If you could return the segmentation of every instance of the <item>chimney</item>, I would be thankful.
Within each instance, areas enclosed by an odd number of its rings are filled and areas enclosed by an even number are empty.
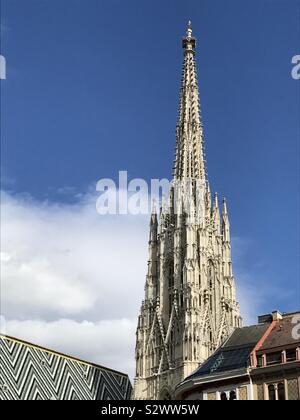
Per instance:
[[[281,312],[277,310],[275,311],[274,311],[270,314],[266,314],[258,316],[258,323],[261,324],[266,323],[270,323],[273,321],[277,321],[282,320],[283,316]]]
[[[281,312],[277,310],[272,312],[273,321],[277,321],[282,320],[283,317]]]

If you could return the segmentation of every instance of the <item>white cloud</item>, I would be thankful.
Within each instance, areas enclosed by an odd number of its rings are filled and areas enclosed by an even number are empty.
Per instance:
[[[31,258],[22,258],[20,254],[14,254],[4,253],[1,260],[2,266],[2,287],[5,305],[9,315],[11,311],[15,312],[16,306],[20,309],[19,316],[27,316],[31,313],[37,311],[41,314],[44,310],[48,311],[52,310],[58,313],[67,315],[80,313],[91,308],[95,303],[96,297],[92,290],[86,285],[73,278],[70,274],[64,273],[51,264],[49,257],[44,257],[40,255],[36,255]]]
[[[98,216],[95,207],[96,197],[86,196],[79,203],[62,205],[36,202],[27,197],[14,197],[4,193],[1,208],[3,228],[1,232],[2,252],[2,283],[4,314],[8,317],[16,316],[21,319],[45,316],[49,318],[86,313],[93,319],[118,319],[125,316],[132,317],[136,315],[143,288],[146,270],[147,250],[147,217],[115,216]],[[130,296],[131,305],[127,304]]]
[[[6,333],[73,354],[115,368],[117,362],[119,367],[126,371],[127,366],[132,374],[133,351],[135,337],[134,332],[139,307],[142,299],[146,272],[148,223],[148,216],[99,216],[95,209],[96,197],[91,195],[84,196],[74,204],[55,204],[47,202],[38,202],[27,196],[14,196],[3,192],[1,207],[2,228],[1,233],[1,292],[2,297],[1,311],[6,319]],[[119,354],[122,347],[124,354]]]
[[[247,325],[256,324],[258,316],[262,314],[262,310],[261,309],[265,300],[264,290],[263,288],[259,289],[253,284],[251,276],[248,275],[239,270],[236,270],[237,280],[237,298],[240,304],[241,314],[243,318],[243,325]]]

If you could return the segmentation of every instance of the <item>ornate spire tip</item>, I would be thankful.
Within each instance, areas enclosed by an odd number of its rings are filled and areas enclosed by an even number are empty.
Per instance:
[[[190,19],[188,22],[187,35],[187,37],[190,38],[192,37],[192,24]]]

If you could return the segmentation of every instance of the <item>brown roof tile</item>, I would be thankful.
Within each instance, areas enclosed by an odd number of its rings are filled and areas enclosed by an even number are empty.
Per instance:
[[[288,316],[284,316],[282,320],[280,320],[276,326],[271,332],[264,342],[262,346],[260,347],[258,351],[267,350],[271,350],[276,348],[285,347],[293,345],[299,345],[300,341],[299,338],[297,341],[293,336],[292,331],[295,326],[292,322],[294,315],[290,315]]]

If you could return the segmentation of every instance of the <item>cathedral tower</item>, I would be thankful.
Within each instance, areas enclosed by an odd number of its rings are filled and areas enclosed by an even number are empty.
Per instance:
[[[158,215],[154,206],[151,217],[150,224],[148,269],[146,278],[145,295],[138,321],[136,344],[136,373],[134,395],[134,399],[171,399],[176,386],[210,356],[235,327],[241,326],[241,318],[238,304],[236,300],[235,283],[232,270],[229,215],[225,198],[220,212],[217,193],[212,200],[206,172],[202,126],[199,105],[199,94],[195,58],[196,39],[192,35],[191,23],[189,22],[187,33],[182,42],[184,54],[178,121],[176,128],[176,151],[173,176],[173,183],[168,202],[162,204]]]

